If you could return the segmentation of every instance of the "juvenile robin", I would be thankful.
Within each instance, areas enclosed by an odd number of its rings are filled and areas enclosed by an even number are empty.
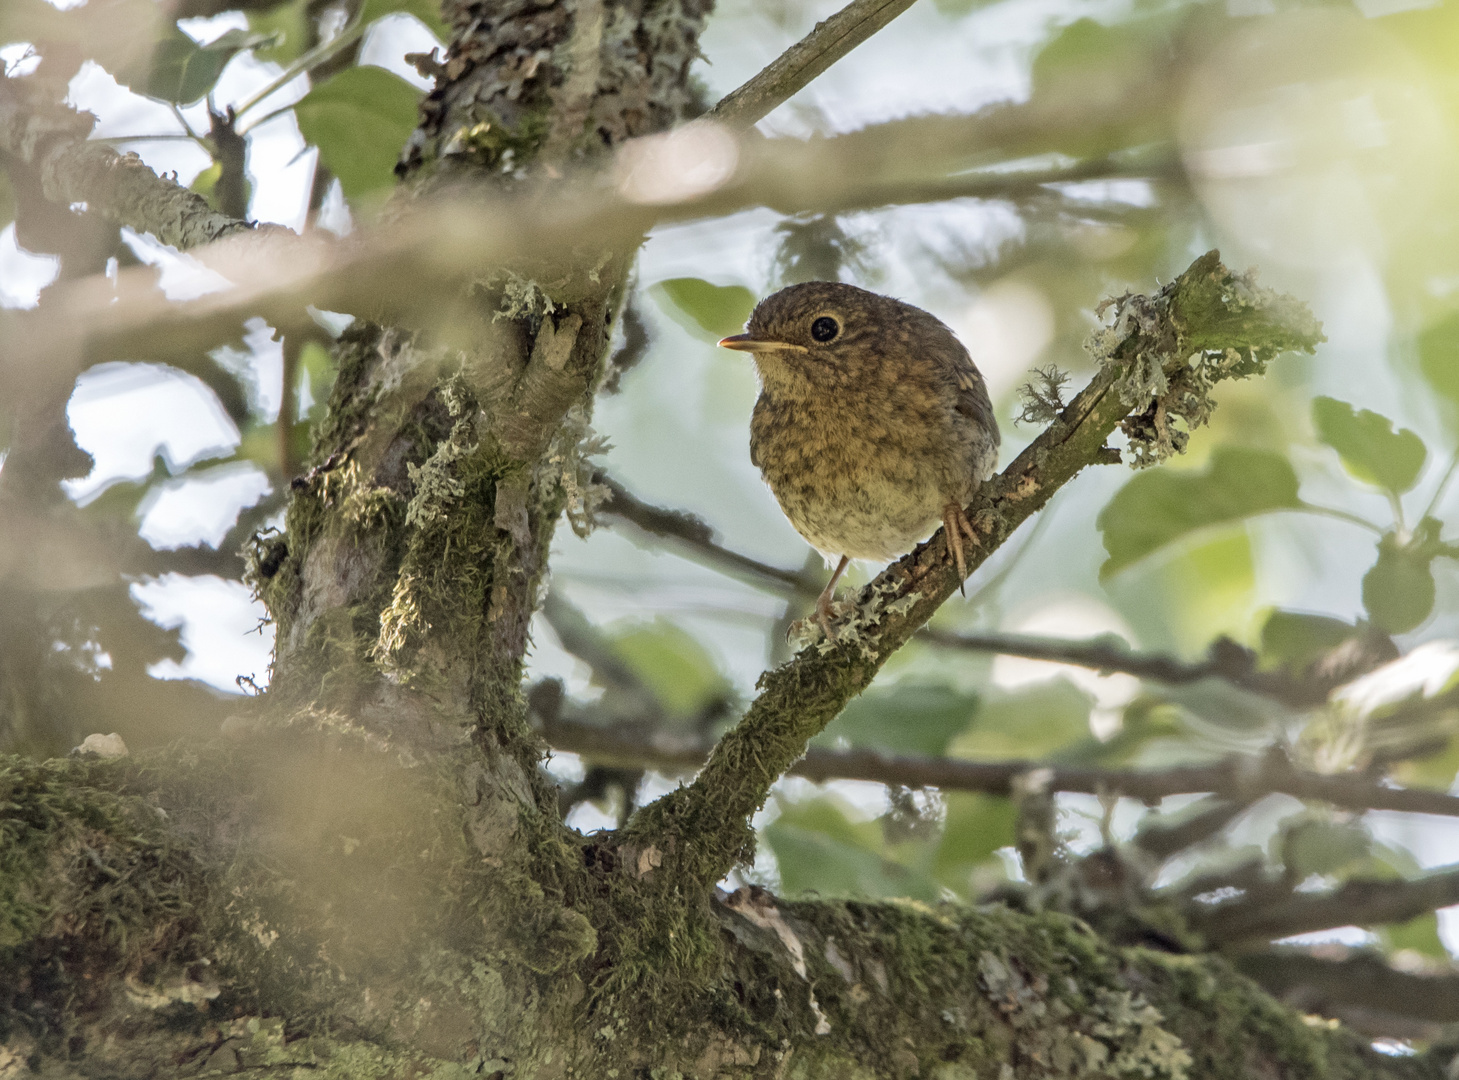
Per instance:
[[[751,420],[750,453],[794,528],[820,553],[840,561],[816,604],[817,621],[831,639],[830,606],[836,583],[852,557],[886,562],[905,553],[942,523],[960,576],[966,577],[964,541],[978,542],[963,509],[996,463],[1000,435],[984,380],[969,355],[945,324],[920,308],[846,284],[813,281],[788,287],[763,300],[753,311],[745,333],[722,339],[720,346],[753,354],[762,387]]]

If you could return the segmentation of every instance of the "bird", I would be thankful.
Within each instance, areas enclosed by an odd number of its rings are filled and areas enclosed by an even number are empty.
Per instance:
[[[813,281],[788,286],[762,300],[752,311],[744,333],[723,338],[718,345],[752,355],[762,387],[751,416],[750,455],[795,530],[836,567],[816,604],[816,618],[828,640],[835,640],[830,611],[835,586],[851,558],[886,562],[903,555],[942,523],[961,580],[966,577],[964,542],[979,543],[964,509],[996,463],[1001,437],[985,381],[965,347],[940,319],[911,304],[840,282]]]

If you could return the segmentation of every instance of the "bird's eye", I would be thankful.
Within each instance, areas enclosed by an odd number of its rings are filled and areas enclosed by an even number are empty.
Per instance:
[[[823,316],[816,319],[811,326],[811,335],[816,342],[825,343],[832,341],[840,333],[840,327],[836,319],[828,316]]]

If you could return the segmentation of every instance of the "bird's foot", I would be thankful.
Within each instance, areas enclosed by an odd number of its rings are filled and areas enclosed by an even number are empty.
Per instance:
[[[967,517],[962,507],[956,502],[949,502],[944,509],[944,527],[947,535],[948,545],[958,572],[960,593],[965,596],[965,582],[967,575],[966,559],[964,552],[964,537],[974,546],[978,546],[980,542],[977,532]]]
[[[831,624],[831,607],[836,583],[844,572],[849,562],[849,557],[844,555],[840,559],[828,582],[817,600],[815,610],[816,619],[828,641],[833,642],[837,639]]]
[[[831,622],[832,613],[831,608],[834,584],[821,593],[816,603],[815,614],[816,620],[828,641],[834,642],[837,636]]]

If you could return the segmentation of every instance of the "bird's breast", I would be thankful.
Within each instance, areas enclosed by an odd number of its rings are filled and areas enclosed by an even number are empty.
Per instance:
[[[948,500],[966,501],[977,484],[970,433],[959,431],[956,419],[930,395],[924,401],[916,395],[829,395],[800,398],[761,394],[751,422],[751,455],[793,526],[814,546],[827,554],[886,560],[904,553],[934,529]]]

